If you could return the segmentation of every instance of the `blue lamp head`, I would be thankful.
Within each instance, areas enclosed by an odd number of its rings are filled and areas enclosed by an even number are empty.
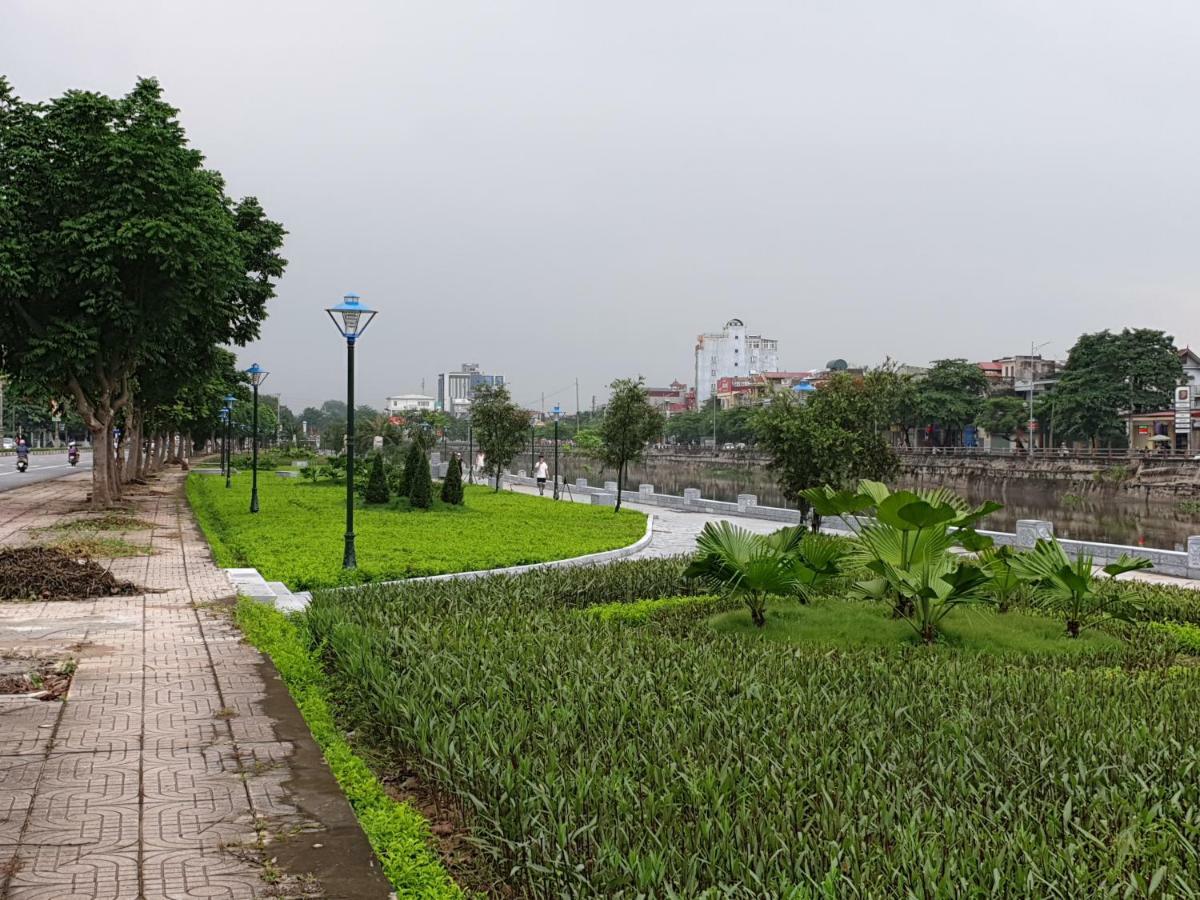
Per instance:
[[[229,409],[226,407],[221,407],[219,411],[219,416],[223,423],[228,420],[229,414]]]
[[[256,361],[245,371],[249,377],[252,385],[256,387],[260,386],[265,380],[269,373],[267,370],[262,369]]]
[[[365,331],[377,312],[362,305],[358,294],[351,293],[344,295],[342,303],[326,309],[332,321],[346,340],[352,343]]]
[[[233,406],[236,399],[234,395],[227,395],[224,399],[226,409],[232,409]]]
[[[555,420],[559,420],[561,416],[562,412],[560,406],[556,404],[551,411],[553,416]]]

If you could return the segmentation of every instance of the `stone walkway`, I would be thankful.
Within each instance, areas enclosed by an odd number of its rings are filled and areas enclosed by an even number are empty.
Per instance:
[[[150,545],[153,555],[110,561],[113,573],[155,591],[141,595],[76,602],[0,603],[0,653],[73,654],[78,664],[66,702],[0,699],[0,898],[122,898],[386,897],[389,891],[351,812],[275,672],[223,614],[232,593],[227,577],[214,565],[182,495],[182,473],[171,471],[129,498],[149,529],[124,535],[127,541]],[[90,479],[84,473],[4,493],[0,505],[0,546],[18,546],[37,538],[35,530],[82,510]]]

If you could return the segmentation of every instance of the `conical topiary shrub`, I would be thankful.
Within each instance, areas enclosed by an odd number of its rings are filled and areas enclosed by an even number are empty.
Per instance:
[[[461,458],[456,455],[451,458],[448,466],[447,473],[442,485],[441,498],[444,503],[456,505],[461,505],[464,500],[464,492],[462,480],[462,465]]]
[[[419,467],[421,459],[424,455],[417,441],[412,441],[409,445],[398,490],[399,494],[406,497],[411,495],[413,474]]]
[[[386,504],[389,499],[389,490],[381,453],[376,453],[373,459],[365,493],[365,502],[369,504]]]
[[[411,456],[409,462],[412,463],[408,476],[409,486],[409,500],[413,508],[428,509],[432,504],[432,481],[429,462],[423,450],[418,446],[416,462]]]

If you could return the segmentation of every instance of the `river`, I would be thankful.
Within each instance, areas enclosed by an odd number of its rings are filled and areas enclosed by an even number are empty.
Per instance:
[[[1140,500],[1108,493],[1071,494],[1069,485],[1047,481],[1027,481],[979,480],[960,490],[974,504],[990,499],[1005,505],[1003,509],[984,519],[981,528],[1012,532],[1018,519],[1045,519],[1053,522],[1059,537],[1185,551],[1188,535],[1200,534],[1200,503]],[[756,494],[760,505],[789,507],[767,469],[758,466],[650,460],[630,466],[625,489],[636,490],[639,483],[651,483],[657,492],[681,495],[685,488],[699,488],[703,497],[734,502],[738,493]],[[569,483],[582,476],[595,486],[615,478],[613,471],[603,472],[596,461],[563,454],[559,463]]]

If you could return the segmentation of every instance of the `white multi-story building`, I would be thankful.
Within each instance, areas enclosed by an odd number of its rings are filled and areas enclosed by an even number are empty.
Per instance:
[[[402,394],[386,397],[386,408],[389,414],[395,414],[404,412],[425,411],[434,411],[436,402],[434,397],[421,394]]]
[[[438,385],[437,408],[456,416],[464,415],[468,412],[477,388],[483,385],[502,386],[506,383],[504,375],[482,373],[478,364],[465,363],[460,366],[460,371],[440,373],[438,377]]]
[[[703,405],[714,392],[718,379],[740,377],[779,370],[778,341],[748,333],[741,319],[733,318],[728,321],[721,332],[705,333],[698,336],[695,350],[696,404]]]

